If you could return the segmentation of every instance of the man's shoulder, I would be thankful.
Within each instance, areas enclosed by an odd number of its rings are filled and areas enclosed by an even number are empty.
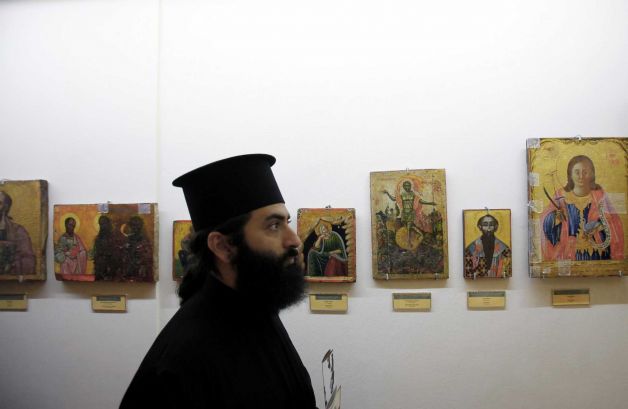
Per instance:
[[[510,250],[510,247],[504,242],[496,237],[495,239],[495,243],[497,251],[502,252],[507,251],[505,250]]]
[[[22,234],[28,234],[26,229],[20,224],[11,218],[8,218],[7,221],[8,224],[14,232]]]
[[[193,341],[198,338],[206,338],[211,337],[213,331],[211,330],[220,315],[215,312],[208,303],[203,300],[192,299],[180,307],[161,332],[158,338],[163,336],[169,338]]]
[[[477,248],[482,248],[482,241],[481,236],[479,237],[473,241],[467,246],[467,250],[472,251],[473,251]]]
[[[27,230],[20,224],[9,218],[10,234],[10,239],[15,241],[30,242],[30,236]]]
[[[198,312],[184,306],[179,309],[156,338],[147,355],[147,360],[151,362],[153,366],[164,368],[178,367],[182,364],[191,363],[200,358],[200,351],[207,351],[216,350],[216,346],[220,344],[222,339],[220,328],[212,318],[212,314],[199,314]],[[203,359],[209,358],[211,354],[205,354]]]

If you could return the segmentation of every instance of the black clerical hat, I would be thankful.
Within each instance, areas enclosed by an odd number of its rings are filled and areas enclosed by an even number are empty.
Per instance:
[[[202,229],[213,228],[232,218],[271,204],[285,203],[271,169],[276,160],[273,156],[264,154],[250,154],[227,158],[201,167],[184,174],[173,181],[173,186],[182,187],[194,228],[197,232]]]

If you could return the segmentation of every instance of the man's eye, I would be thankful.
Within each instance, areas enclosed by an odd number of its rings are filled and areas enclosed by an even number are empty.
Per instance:
[[[274,230],[278,230],[280,226],[281,225],[277,222],[278,223],[271,223],[273,224],[269,225],[269,229]]]

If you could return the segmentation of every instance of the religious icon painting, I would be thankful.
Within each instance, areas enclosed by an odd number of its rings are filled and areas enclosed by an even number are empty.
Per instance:
[[[74,204],[54,206],[54,266],[56,280],[89,282],[100,281],[127,282],[156,282],[158,278],[158,216],[156,203],[124,204]]]
[[[378,279],[448,279],[448,252],[445,169],[430,169],[428,170],[416,170],[371,172],[370,177],[371,201],[372,254],[373,278]]]
[[[192,237],[194,232],[191,220],[175,220],[173,223],[173,280],[178,281],[182,279],[188,263],[188,258],[190,254],[190,246]]]
[[[297,233],[303,244],[303,252],[305,267],[305,276],[307,282],[329,282],[333,283],[344,282],[356,282],[356,258],[355,209],[349,208],[302,208],[297,211]]]
[[[463,255],[464,277],[473,279],[480,278],[507,278],[512,276],[511,227],[511,209],[479,209],[477,210],[463,210],[463,222],[464,226],[463,235],[464,246]]]
[[[43,180],[9,181],[0,181],[0,281],[41,281],[46,280],[46,244],[48,232],[48,182]]]
[[[626,230],[628,223],[627,205],[628,155],[628,138],[579,138],[553,138],[531,139],[527,141],[528,189],[529,207],[529,272],[531,277],[598,276],[623,276],[628,268]]]

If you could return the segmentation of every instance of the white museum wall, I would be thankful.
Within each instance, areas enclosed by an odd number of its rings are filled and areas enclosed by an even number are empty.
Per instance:
[[[320,360],[328,347],[335,350],[336,380],[343,385],[343,408],[623,408],[628,398],[624,380],[628,378],[628,284],[621,278],[542,280],[527,278],[527,242],[525,138],[553,136],[627,136],[628,4],[622,1],[507,1],[384,2],[345,0],[309,2],[279,1],[160,1],[5,1],[0,3],[0,133],[6,154],[0,164],[0,177],[8,179],[44,178],[50,182],[50,204],[73,203],[158,201],[160,209],[160,282],[156,285],[108,284],[73,285],[49,279],[46,283],[0,283],[0,291],[27,291],[30,295],[29,312],[0,312],[0,367],[7,368],[0,381],[0,408],[114,408],[156,333],[176,311],[175,283],[171,279],[171,221],[188,217],[181,192],[169,182],[191,168],[233,154],[268,151],[279,158],[274,171],[293,217],[299,207],[356,207],[358,280],[355,284],[311,286],[314,291],[348,292],[349,313],[337,315],[310,314],[305,302],[281,315],[312,378],[319,407],[323,406]],[[369,171],[446,168],[450,280],[377,282],[371,278]],[[462,277],[462,208],[512,208],[513,278],[501,281],[465,281]],[[428,313],[392,313],[392,291],[428,290],[433,296],[433,310]],[[506,289],[508,306],[502,311],[467,311],[466,292],[481,289]],[[591,288],[593,305],[589,308],[558,309],[550,307],[551,288]],[[90,313],[89,295],[105,291],[129,294],[129,312],[118,315]],[[50,239],[48,270],[53,268]]]
[[[0,5],[0,134],[3,158],[0,162],[0,179],[46,179],[49,183],[50,218],[54,204],[157,202],[158,181],[156,156],[158,36],[158,9],[154,1],[2,1]],[[52,224],[50,219],[47,255],[48,280],[44,283],[0,283],[0,292],[28,292],[29,308],[27,312],[0,312],[0,408],[111,408],[116,407],[141,354],[151,344],[158,326],[158,303],[154,284],[116,286],[110,283],[69,283],[56,281],[53,272]],[[102,293],[128,293],[128,314],[93,314],[89,296]]]

